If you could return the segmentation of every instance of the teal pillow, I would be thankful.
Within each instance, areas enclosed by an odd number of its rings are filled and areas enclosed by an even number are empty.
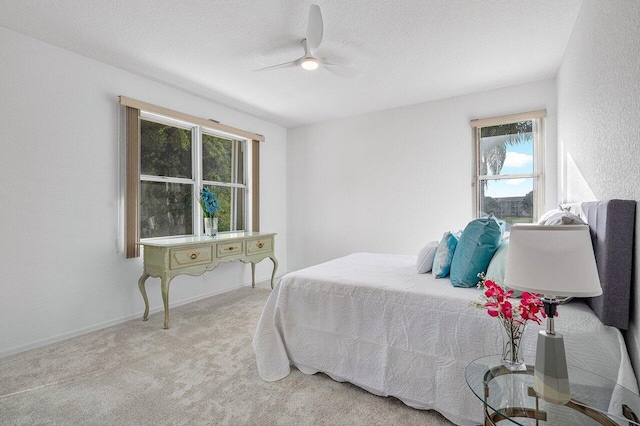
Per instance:
[[[451,282],[454,287],[473,287],[477,285],[478,281],[478,274],[486,271],[489,263],[494,254],[498,248],[502,238],[504,227],[504,222],[499,222],[493,216],[482,218],[471,221],[463,231],[457,246],[451,265]]]
[[[437,247],[432,268],[432,272],[436,278],[445,278],[449,273],[452,259],[453,259],[455,250],[458,243],[458,235],[450,232],[445,232]]]
[[[504,239],[492,258],[487,269],[485,276],[488,279],[495,282],[508,291],[510,288],[504,285],[504,281],[509,245],[509,239]],[[517,298],[521,297],[521,292],[514,290],[514,294],[513,297]]]

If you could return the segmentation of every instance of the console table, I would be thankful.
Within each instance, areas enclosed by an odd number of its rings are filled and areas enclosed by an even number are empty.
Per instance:
[[[245,263],[251,263],[252,277],[252,287],[255,287],[255,264],[269,257],[274,264],[271,279],[271,289],[274,285],[274,279],[278,264],[274,251],[275,233],[238,232],[222,234],[212,237],[183,237],[149,240],[138,243],[143,246],[144,271],[137,283],[145,303],[145,309],[142,320],[148,320],[149,304],[144,284],[149,277],[161,278],[161,289],[164,306],[164,328],[169,329],[169,284],[174,277],[184,274],[196,276],[214,269],[222,262],[241,261]]]

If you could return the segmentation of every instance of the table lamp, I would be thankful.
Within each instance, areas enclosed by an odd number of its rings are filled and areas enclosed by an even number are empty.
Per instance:
[[[511,229],[504,284],[510,288],[542,295],[547,321],[546,330],[540,331],[538,335],[534,373],[534,391],[546,401],[559,404],[566,404],[571,399],[563,337],[553,329],[557,306],[565,297],[592,297],[602,294],[588,225],[543,226],[515,224]]]

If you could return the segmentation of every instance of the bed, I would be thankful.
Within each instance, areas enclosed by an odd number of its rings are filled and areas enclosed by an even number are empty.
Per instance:
[[[468,425],[482,423],[482,405],[467,388],[463,370],[473,360],[481,356],[498,353],[501,340],[498,321],[468,303],[479,299],[481,292],[475,288],[454,288],[447,279],[434,279],[433,274],[416,274],[416,256],[386,254],[357,253],[285,275],[275,287],[262,313],[253,341],[259,375],[265,381],[276,381],[288,376],[291,364],[307,375],[322,372],[339,381],[348,381],[376,395],[396,397],[408,405],[420,409],[434,409],[456,424]],[[637,383],[620,329],[608,324],[614,323],[621,328],[628,326],[629,313],[633,232],[635,217],[635,201],[610,200],[571,206],[590,223],[598,268],[604,293],[600,300],[576,300],[561,307],[556,327],[564,336],[569,363],[600,374],[637,393]],[[543,327],[534,324],[528,326],[523,339],[526,360],[534,357],[537,332]],[[624,300],[627,308],[614,310],[607,309],[612,301]]]

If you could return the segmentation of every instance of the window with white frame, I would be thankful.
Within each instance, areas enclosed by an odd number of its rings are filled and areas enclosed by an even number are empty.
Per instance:
[[[544,198],[543,164],[544,134],[544,121],[546,110],[493,118],[474,120],[470,123],[474,129],[475,155],[475,217],[484,217],[492,214],[510,224],[535,222],[540,214]]]
[[[200,191],[206,187],[217,196],[221,209],[217,212],[219,232],[245,231],[260,232],[260,144],[266,139],[262,135],[191,115],[123,96],[119,96],[120,104],[124,106],[125,134],[122,207],[125,257],[132,258],[140,255],[138,242],[144,238],[148,238],[203,235],[203,213],[199,203]]]
[[[247,190],[245,173],[246,167],[246,158],[245,153],[247,141],[223,137],[205,131],[202,135],[202,169],[203,185],[209,188],[217,197],[220,203],[219,220],[218,228],[220,232],[245,230],[245,211]]]
[[[204,127],[141,111],[140,116],[140,154],[139,237],[146,238],[191,235],[200,235],[202,231],[196,224],[202,224],[202,213],[198,203],[200,189],[207,186],[219,199],[221,210],[217,213],[220,232],[245,230],[245,210],[247,193],[246,158],[247,140],[232,137]]]

